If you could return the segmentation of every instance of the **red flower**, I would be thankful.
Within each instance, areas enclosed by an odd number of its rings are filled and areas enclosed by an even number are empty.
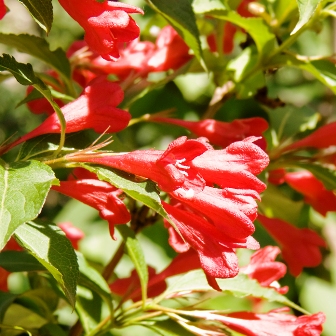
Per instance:
[[[210,143],[220,146],[224,148],[236,141],[242,140],[250,136],[261,136],[263,132],[267,130],[268,124],[265,119],[258,117],[243,119],[237,119],[231,122],[224,122],[211,119],[207,119],[199,121],[188,121],[177,119],[158,117],[154,117],[149,120],[155,121],[178,125],[183,127],[191,131],[199,137],[206,137]]]
[[[10,272],[9,272],[4,269],[0,267],[0,291],[4,291],[4,292],[8,291],[8,286],[7,281],[10,274]]]
[[[251,257],[250,262],[247,266],[241,268],[241,272],[248,275],[250,279],[255,279],[259,282],[261,286],[266,287],[272,287],[282,294],[288,293],[288,286],[280,288],[277,280],[283,277],[286,273],[286,267],[283,263],[275,261],[277,255],[282,252],[278,247],[274,246],[267,246],[253,253]]]
[[[336,139],[335,135],[336,129],[336,122],[332,122],[321,127],[306,137],[284,148],[283,151],[298,149],[307,147],[318,148],[325,148],[336,145]]]
[[[236,276],[239,273],[238,260],[233,248],[246,248],[259,249],[259,244],[251,237],[244,239],[233,239],[225,235],[225,229],[222,230],[213,225],[208,221],[188,211],[181,210],[162,201],[163,206],[177,227],[187,244],[186,248],[189,248],[188,244],[197,252],[201,266],[207,276],[209,284],[216,290],[220,290],[214,278],[228,278]],[[174,240],[170,240],[171,245],[174,247]]]
[[[119,58],[118,43],[125,42],[129,42],[137,38],[140,32],[139,28],[135,22],[128,13],[137,13],[144,14],[140,8],[126,4],[104,0],[103,1],[89,0],[59,0],[60,3],[70,16],[82,26],[85,31],[85,39],[91,49],[99,54],[106,60],[116,60]]]
[[[78,228],[74,226],[69,222],[64,222],[57,225],[62,229],[62,230],[70,241],[74,249],[78,250],[78,244],[80,240],[84,238],[84,233]]]
[[[86,174],[85,170],[77,169],[74,172],[75,176],[79,177],[80,179],[60,182],[60,186],[54,186],[51,188],[68,196],[76,199],[98,210],[100,217],[108,221],[111,236],[113,237],[114,233],[114,226],[120,224],[124,224],[130,221],[131,217],[124,203],[120,200],[119,196],[122,194],[122,190],[116,188],[108,183],[97,179],[94,174],[90,173]],[[84,178],[85,174],[88,177]]]
[[[177,69],[190,60],[193,56],[188,54],[189,48],[182,38],[178,34],[171,26],[165,26],[160,32],[156,41],[155,46],[155,50],[153,54],[147,63],[148,67],[153,71],[166,71],[170,69]]]
[[[325,247],[326,245],[325,241],[314,231],[306,228],[300,229],[280,219],[274,218],[268,218],[259,214],[258,219],[260,222],[274,239],[280,244],[283,258],[288,264],[290,272],[295,276],[299,275],[304,267],[314,267],[319,265],[322,260],[322,256],[319,247]]]
[[[223,40],[223,51],[226,55],[232,52],[234,47],[234,37],[238,29],[235,25],[229,22],[224,23]],[[255,16],[248,10],[248,5],[249,3],[255,1],[253,0],[242,0],[238,7],[237,8],[237,13],[238,13],[243,17],[251,17]],[[211,51],[214,52],[218,50],[216,39],[216,35],[212,34],[207,37],[207,40]]]
[[[225,315],[214,314],[209,312],[195,312],[194,316],[205,318],[208,320],[215,320],[221,322],[228,327],[233,330],[247,336],[317,336],[321,334],[322,330],[322,325],[325,321],[325,316],[322,312],[311,315],[298,317],[282,313],[290,309],[284,308],[281,309],[277,309],[263,314],[257,314],[250,312],[238,312]]]
[[[0,20],[4,17],[7,12],[7,8],[4,3],[4,0],[0,0]]]
[[[285,181],[295,190],[303,194],[305,202],[309,204],[318,212],[325,217],[328,211],[336,211],[336,196],[333,191],[326,189],[321,181],[320,181],[311,173],[307,171],[302,171],[298,172],[288,173],[285,176]]]
[[[123,92],[118,84],[104,80],[99,77],[86,87],[83,94],[74,101],[61,108],[66,122],[66,133],[71,133],[91,128],[100,133],[104,132],[109,133],[117,132],[125,128],[128,124],[130,117],[129,113],[116,107],[123,99]],[[60,123],[56,113],[53,113],[39,126],[29,133],[20,138],[10,146],[12,147],[40,135],[51,133],[60,133],[61,129]]]

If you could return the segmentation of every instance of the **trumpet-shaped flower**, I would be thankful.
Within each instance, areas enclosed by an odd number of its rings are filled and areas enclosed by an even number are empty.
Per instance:
[[[111,236],[114,237],[114,226],[120,224],[124,224],[130,221],[131,217],[125,205],[119,197],[123,193],[122,190],[116,188],[107,182],[101,181],[96,178],[92,177],[92,174],[88,174],[86,179],[82,177],[86,175],[82,170],[75,170],[75,175],[81,178],[67,181],[61,181],[59,186],[53,186],[52,189],[70,197],[74,198],[98,210],[100,217],[108,221]]]
[[[298,149],[309,147],[314,148],[326,148],[330,146],[336,146],[336,139],[335,135],[336,129],[336,122],[332,122],[321,127],[316,130],[306,137],[302,139],[297,141],[290,145],[284,148],[283,151],[293,150]]]
[[[210,143],[220,146],[224,148],[236,141],[242,140],[250,136],[261,136],[263,132],[267,130],[268,124],[265,119],[258,117],[243,119],[237,119],[231,122],[224,122],[212,119],[207,119],[199,121],[187,121],[178,119],[159,117],[149,119],[153,121],[161,122],[178,125],[189,130],[200,137],[206,137]]]
[[[320,181],[311,173],[307,171],[301,171],[299,172],[287,173],[284,177],[285,181],[295,190],[304,195],[304,199],[306,203],[310,204],[314,209],[325,217],[328,211],[336,211],[336,196],[333,191],[326,189],[321,181]]]
[[[282,255],[289,267],[289,271],[295,276],[299,275],[304,267],[316,267],[322,262],[322,256],[319,247],[325,247],[326,245],[325,241],[313,230],[306,228],[300,229],[280,219],[274,218],[270,218],[260,215],[259,214],[258,220],[275,240],[280,244]]]
[[[323,328],[322,325],[325,321],[325,315],[321,312],[316,314],[297,317],[289,314],[284,314],[290,309],[286,307],[267,312],[269,313],[258,314],[251,312],[237,312],[226,315],[216,314],[209,312],[203,312],[199,311],[192,315],[195,317],[218,321],[233,330],[247,336],[319,336],[322,332]]]
[[[97,52],[102,57],[109,61],[118,59],[119,55],[118,44],[132,41],[138,37],[140,32],[139,28],[129,14],[136,13],[144,14],[141,9],[127,4],[105,0],[101,1],[91,0],[59,0],[60,3],[70,16],[82,26],[85,31],[85,40],[93,51]]]
[[[66,122],[66,133],[77,132],[86,129],[93,129],[99,133],[110,133],[117,132],[123,129],[127,126],[130,119],[130,114],[123,110],[117,108],[116,106],[120,104],[123,99],[123,92],[119,85],[115,83],[107,81],[102,78],[97,78],[90,85],[85,88],[84,92],[80,97],[61,108]],[[12,147],[40,135],[51,133],[60,133],[61,127],[57,114],[53,113],[40,125],[32,131],[20,138],[10,146]]]
[[[275,261],[277,255],[281,253],[281,250],[276,246],[267,246],[253,253],[247,266],[241,268],[241,272],[248,275],[250,279],[255,279],[264,287],[272,287],[282,294],[285,294],[288,290],[287,286],[281,288],[277,282],[281,278],[286,274],[286,266],[281,262]]]

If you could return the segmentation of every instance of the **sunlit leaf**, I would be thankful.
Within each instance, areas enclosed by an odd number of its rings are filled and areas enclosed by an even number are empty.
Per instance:
[[[207,13],[214,11],[225,11],[228,9],[226,3],[223,2],[225,1],[219,0],[193,0],[192,4],[194,12],[198,14],[202,14]]]

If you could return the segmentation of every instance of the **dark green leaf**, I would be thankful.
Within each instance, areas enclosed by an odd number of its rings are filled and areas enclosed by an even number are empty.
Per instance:
[[[143,251],[139,242],[136,238],[134,233],[128,226],[124,225],[115,226],[124,239],[127,253],[134,265],[139,277],[142,291],[143,302],[145,302],[147,297],[148,270]]]
[[[298,6],[299,12],[299,20],[297,24],[291,33],[291,35],[295,34],[298,30],[302,28],[310,19],[313,15],[321,0],[296,0]]]
[[[84,257],[81,253],[77,252],[77,257],[79,268],[80,275],[79,276],[78,284],[84,287],[88,288],[92,291],[97,293],[102,299],[104,299],[110,310],[111,314],[113,314],[112,300],[111,293],[109,286],[100,273],[90,266],[86,261]]]
[[[52,0],[17,0],[20,2],[27,8],[34,19],[39,25],[42,29],[46,31],[48,34],[50,30],[52,25],[53,19],[53,11]]]
[[[198,60],[203,64],[202,53],[199,36],[199,32],[196,23],[196,19],[192,7],[190,0],[147,0],[149,4],[153,9],[159,13],[174,27],[184,40],[187,44],[193,51]]]
[[[315,78],[328,87],[336,94],[336,66],[331,62],[327,60],[309,61],[309,59],[300,59],[292,55],[286,54],[288,55],[278,55],[271,59],[270,62],[274,67],[282,67],[286,65],[290,67],[294,67],[308,72],[312,74]]]
[[[158,335],[167,336],[191,336],[195,334],[193,334],[184,328],[179,324],[176,321],[169,319],[166,320],[157,322],[153,325],[148,326],[148,328],[158,333]]]
[[[194,12],[200,14],[209,13],[213,11],[225,11],[228,9],[226,4],[221,0],[193,0],[192,4]]]
[[[58,304],[59,298],[55,292],[51,289],[47,287],[43,287],[31,290],[30,290],[18,296],[15,302],[26,308],[27,308],[42,317],[51,322],[54,320],[54,312],[56,309]]]
[[[44,98],[44,97],[39,91],[34,88],[27,96],[16,105],[16,107],[18,107],[29,102],[37,99]]]
[[[64,118],[62,112],[59,107],[54,101],[51,92],[41,79],[37,77],[32,68],[31,64],[26,64],[17,62],[14,57],[7,54],[3,54],[0,58],[0,71],[7,71],[11,72],[18,82],[23,85],[31,85],[41,93],[49,102],[57,113],[60,119],[61,116],[65,124]]]
[[[25,53],[35,57],[41,60],[52,67],[61,74],[62,74],[68,79],[71,75],[71,70],[69,61],[64,51],[60,48],[53,51],[50,50],[48,42],[44,39],[36,36],[25,34],[16,35],[14,34],[6,34],[0,33],[0,42],[14,48],[23,53]]]
[[[13,303],[17,296],[17,294],[13,294],[8,292],[4,292],[0,291],[0,324],[2,321],[6,311],[11,304]]]
[[[277,42],[276,37],[262,18],[246,18],[242,17],[237,13],[232,11],[225,14],[212,14],[213,17],[227,21],[228,21],[242,28],[252,37],[256,44],[259,53],[259,57],[263,59],[268,57],[269,54],[274,51],[277,46]]]
[[[272,288],[262,287],[256,280],[248,278],[248,275],[240,274],[234,278],[224,279],[217,279],[218,285],[223,291],[227,291],[240,298],[248,296],[252,296],[258,298],[262,298],[268,301],[281,303],[305,313],[306,313],[303,309],[282,295]],[[159,296],[157,300],[161,300],[163,298],[182,291],[213,291],[212,287],[208,284],[207,280],[202,270],[194,270],[196,271],[191,271],[181,276],[171,283],[171,284],[163,294]]]
[[[18,227],[25,222],[36,218],[40,212],[45,201],[47,195],[52,184],[55,179],[54,173],[50,167],[38,161],[33,161],[19,162],[8,164],[0,160],[0,219],[1,226],[0,235],[0,250],[4,247],[9,238]]]
[[[127,195],[136,200],[141,202],[147,206],[155,211],[170,222],[173,225],[168,215],[164,209],[161,204],[161,200],[159,194],[156,184],[149,180],[142,182],[134,182],[130,180],[132,177],[131,175],[115,169],[108,169],[96,166],[80,165],[90,171],[96,173],[99,179],[110,183],[118,188],[122,189]]]
[[[79,272],[76,254],[70,242],[66,237],[63,231],[56,225],[52,224],[28,222],[22,225],[16,230],[15,235],[22,245],[50,272],[57,281],[63,290],[71,305],[75,306],[76,287],[79,276]]]
[[[41,271],[46,270],[44,266],[39,263],[33,256],[25,251],[15,251],[8,250],[0,252],[0,266],[10,272],[14,272],[37,271]]]
[[[58,325],[57,324],[47,323],[49,324],[45,324],[42,328],[39,329],[39,336],[67,336],[66,332]]]

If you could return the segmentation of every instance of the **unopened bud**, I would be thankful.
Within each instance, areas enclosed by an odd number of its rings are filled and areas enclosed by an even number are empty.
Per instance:
[[[266,12],[265,7],[265,6],[259,3],[255,2],[252,2],[248,4],[248,8],[249,12],[256,16],[264,16],[262,15]]]

